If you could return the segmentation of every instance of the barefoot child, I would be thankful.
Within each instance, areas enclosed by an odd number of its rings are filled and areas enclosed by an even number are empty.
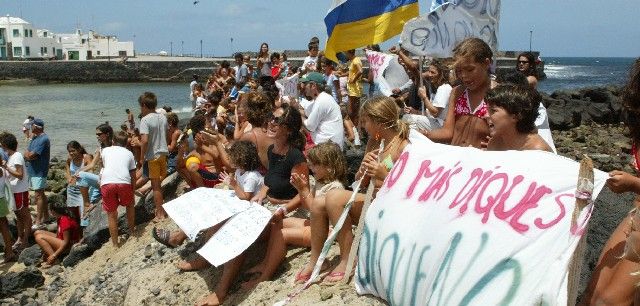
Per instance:
[[[113,146],[102,149],[102,159],[103,167],[100,181],[103,200],[103,208],[108,216],[108,223],[111,240],[114,246],[118,247],[118,217],[117,210],[118,206],[126,206],[127,221],[130,235],[133,235],[135,228],[134,191],[136,166],[133,154],[125,148],[127,141],[127,135],[122,132],[115,134]]]
[[[58,230],[56,234],[50,232],[45,230],[38,230],[34,233],[35,241],[39,245],[43,252],[43,258],[45,261],[44,268],[47,268],[55,264],[64,255],[68,253],[72,245],[80,240],[80,228],[75,216],[71,213],[64,203],[58,202],[50,203],[50,212],[52,216],[57,217]]]
[[[221,179],[228,182],[235,192],[237,197],[242,200],[249,200],[260,188],[263,182],[263,177],[257,170],[261,165],[255,145],[248,141],[237,141],[231,147],[228,152],[231,159],[232,166],[236,168],[235,175],[231,176],[226,173],[221,173]],[[179,230],[171,232],[165,229],[158,228],[154,228],[152,234],[157,241],[168,247],[173,248],[179,246],[186,240],[187,236],[183,231]],[[191,262],[183,261],[177,264],[178,268],[184,271],[196,270],[210,265],[202,257],[198,257],[196,260]],[[205,235],[211,236],[215,231],[208,230]],[[214,229],[220,228],[217,225]]]
[[[291,176],[291,183],[298,191],[305,207],[312,207],[316,200],[323,200],[328,191],[336,189],[344,189],[343,183],[346,172],[346,161],[339,146],[332,142],[326,142],[318,145],[309,150],[307,157],[309,167],[312,171],[316,182],[314,186],[310,186],[309,181],[306,176],[293,172]],[[285,257],[287,252],[287,246],[311,247],[311,228],[310,224],[312,220],[293,217],[289,217],[281,220],[276,219],[271,225],[269,241],[265,258],[259,265],[248,271],[249,274],[256,274],[257,278],[244,283],[243,287],[252,287],[263,281],[269,280]],[[308,275],[303,275],[299,272],[296,276],[296,282],[303,282],[308,279]]]
[[[258,171],[261,165],[257,150],[255,145],[248,141],[237,141],[229,148],[228,153],[232,166],[236,169],[233,177],[225,172],[221,173],[221,179],[226,182],[228,182],[230,186],[234,190],[237,197],[243,200],[249,200],[253,197],[254,193],[260,189],[263,181],[263,177]]]
[[[166,218],[166,213],[162,207],[164,201],[161,186],[162,180],[167,176],[167,160],[168,150],[166,133],[168,128],[167,120],[164,115],[156,112],[157,102],[156,95],[150,92],[145,92],[139,97],[138,101],[140,106],[142,118],[140,122],[140,156],[137,156],[139,162],[137,166],[142,167],[144,176],[149,178],[152,188],[155,207],[155,214],[154,223]]]

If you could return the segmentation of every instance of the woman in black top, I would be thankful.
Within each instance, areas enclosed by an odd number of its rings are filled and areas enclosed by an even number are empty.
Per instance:
[[[308,170],[305,157],[302,152],[305,140],[300,130],[302,125],[302,121],[300,113],[295,109],[286,104],[280,108],[276,109],[273,114],[268,123],[267,136],[274,140],[274,144],[268,147],[267,155],[269,167],[264,179],[264,184],[261,190],[256,194],[252,200],[261,203],[265,198],[272,204],[281,204],[275,214],[283,217],[287,212],[295,210],[299,206],[301,202],[296,189],[290,184],[290,178],[292,173],[298,173],[308,177]]]

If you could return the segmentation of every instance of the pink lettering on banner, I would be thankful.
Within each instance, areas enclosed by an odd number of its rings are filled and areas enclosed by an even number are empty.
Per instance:
[[[471,171],[469,177],[459,190],[449,190],[453,178],[464,170],[458,161],[450,168],[436,165],[433,160],[423,160],[415,176],[409,185],[405,193],[406,198],[411,198],[418,192],[418,186],[425,186],[417,199],[419,203],[432,200],[436,203],[446,194],[450,192],[457,192],[448,208],[452,209],[457,208],[459,214],[464,215],[469,209],[482,217],[481,221],[484,225],[489,221],[492,215],[505,222],[515,231],[522,234],[526,232],[533,226],[543,230],[554,226],[560,222],[566,215],[565,205],[562,200],[564,195],[559,195],[554,199],[559,208],[558,215],[550,221],[546,221],[539,217],[533,220],[532,224],[527,224],[522,220],[524,215],[538,207],[541,199],[553,192],[550,188],[534,181],[521,186],[525,179],[523,175],[516,175],[511,178],[508,173],[499,171],[500,165],[488,171],[478,167]],[[403,173],[409,156],[409,152],[404,152],[387,178],[386,185],[389,188],[393,187]],[[515,192],[520,198],[513,198],[514,192],[520,186],[520,192]],[[515,204],[509,206],[508,202]]]
[[[368,53],[367,55],[367,59],[369,63],[370,69],[372,72],[374,78],[377,78],[379,69],[384,63],[385,58],[384,54],[376,53]]]
[[[565,205],[562,200],[562,198],[570,197],[568,198],[573,199],[574,199],[574,195],[572,194],[567,193],[565,194],[561,194],[555,197],[555,201],[558,206],[560,210],[560,212],[558,216],[547,224],[544,224],[541,218],[536,218],[534,222],[534,223],[538,228],[545,229],[553,226],[557,224],[564,217],[566,212]]]
[[[464,186],[459,192],[454,199],[449,207],[449,208],[453,208],[457,206],[461,203],[463,203],[460,207],[459,211],[461,215],[465,213],[467,209],[468,204],[471,200],[484,181],[491,175],[491,171],[485,174],[481,168],[475,168],[471,173],[471,177],[467,181]],[[470,186],[472,179],[476,181]]]
[[[388,174],[383,185],[385,185],[389,188],[391,188],[395,184],[402,174],[403,172],[409,157],[409,152],[405,150],[400,156],[397,161],[396,161],[394,166]]]
[[[421,163],[421,167],[406,193],[406,197],[408,198],[412,196],[414,191],[418,184],[422,179],[433,178],[418,199],[419,201],[423,202],[428,200],[433,197],[434,199],[439,200],[444,196],[450,185],[450,181],[453,176],[461,172],[462,168],[458,166],[461,162],[457,162],[452,169],[448,169],[445,171],[443,166],[438,167],[434,172],[430,171],[429,167],[431,163],[431,160],[425,160]]]

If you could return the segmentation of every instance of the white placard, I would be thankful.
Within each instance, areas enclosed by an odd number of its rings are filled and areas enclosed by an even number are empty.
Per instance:
[[[297,87],[299,79],[299,75],[298,73],[294,74],[294,75],[277,80],[276,79],[277,86],[280,90],[280,95],[283,96],[290,96],[296,98],[298,97],[298,87]]]
[[[392,96],[392,90],[400,87],[409,81],[409,77],[406,73],[403,67],[398,63],[398,56],[369,50],[367,50],[366,54],[370,69],[373,73],[373,81],[377,84],[380,91],[384,96]]]
[[[202,256],[213,265],[217,267],[236,257],[249,247],[259,236],[273,215],[269,210],[262,206],[255,203],[252,203],[250,208],[242,212],[237,214],[227,221],[197,253]]]
[[[238,199],[232,190],[228,190],[200,187],[164,204],[163,207],[171,219],[185,232],[189,239],[193,241],[199,232],[203,230],[211,227],[249,208],[251,204],[247,201]]]
[[[403,48],[417,55],[439,58],[452,57],[452,50],[458,43],[469,37],[478,37],[485,41],[493,51],[497,51],[497,38],[499,23],[500,0],[486,0],[484,1],[457,1],[444,3],[428,14],[417,17],[405,23],[400,39]]]
[[[365,217],[365,228],[359,248],[355,281],[358,294],[375,294],[393,305],[567,305],[568,265],[580,238],[584,234],[593,209],[593,203],[580,210],[574,223],[575,195],[580,163],[551,153],[538,151],[514,151],[492,152],[466,147],[456,147],[434,143],[422,136],[412,132],[411,141],[392,168]],[[594,170],[594,188],[592,198],[595,199],[609,176],[602,171]]]

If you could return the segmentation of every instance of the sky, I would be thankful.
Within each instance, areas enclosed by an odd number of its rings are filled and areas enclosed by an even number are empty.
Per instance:
[[[92,29],[103,35],[115,35],[122,41],[134,40],[136,52],[156,53],[162,50],[169,52],[172,44],[174,54],[199,54],[201,39],[204,54],[225,56],[237,51],[256,51],[262,42],[268,42],[271,50],[305,49],[310,37],[317,36],[323,41],[327,39],[323,19],[332,1],[328,0],[236,0],[232,1],[202,0],[194,5],[192,0],[83,0],[79,1],[23,0],[0,0],[0,14],[22,17],[37,28],[45,28],[56,33],[71,33],[78,27],[86,31]],[[532,31],[532,48],[541,51],[541,56],[612,57],[636,57],[640,55],[640,0],[597,1],[593,0],[503,0],[500,15],[499,50],[528,50],[530,31]],[[422,15],[428,11],[432,1],[419,0]],[[382,45],[388,48],[397,41],[397,36]]]

